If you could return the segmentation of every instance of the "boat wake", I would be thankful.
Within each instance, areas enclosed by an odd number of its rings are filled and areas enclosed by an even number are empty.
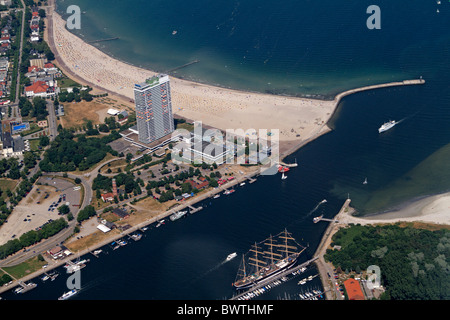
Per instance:
[[[310,216],[312,214],[318,210],[321,205],[327,202],[327,200],[325,199],[321,201],[320,201],[313,210],[310,211],[305,217],[305,218]]]
[[[230,260],[225,259],[210,269],[206,271],[200,275],[190,281],[191,284],[196,282],[203,278],[212,272],[215,271],[228,262],[232,260]]]
[[[303,221],[309,217],[314,213],[320,208],[322,204],[326,203],[328,201],[325,199],[321,201],[317,203],[317,204],[310,212],[298,219],[292,222],[291,224],[298,223]]]
[[[413,117],[419,113],[419,111],[418,111],[413,114],[402,119],[398,121],[396,121],[396,124],[398,124],[408,119]]]

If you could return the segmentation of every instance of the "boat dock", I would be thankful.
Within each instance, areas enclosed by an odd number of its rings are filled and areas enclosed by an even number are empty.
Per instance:
[[[316,260],[319,257],[315,257],[303,263],[292,268],[286,270],[268,279],[261,281],[255,285],[248,289],[229,299],[232,300],[238,300],[242,298],[250,293],[254,291],[262,288],[288,275],[298,271],[303,268],[306,267]]]
[[[196,208],[191,205],[188,206],[188,207],[190,210],[190,214],[193,214],[203,209],[203,208],[204,207],[200,206]]]
[[[325,221],[338,223],[339,221],[337,219],[333,219],[323,218],[323,216],[321,216],[313,218],[313,222],[316,223],[317,223],[321,221]]]
[[[292,168],[292,167],[296,167],[298,166],[297,162],[289,164],[282,162],[277,163],[282,166]]]
[[[253,183],[257,181],[255,178],[248,177],[247,180],[250,182],[248,183]]]
[[[20,293],[24,293],[30,290],[35,288],[38,285],[32,282],[26,283],[19,281],[19,285],[23,288],[16,289],[16,292]]]
[[[100,39],[87,42],[89,43],[96,43],[106,41],[116,40],[120,38],[118,37],[110,37],[112,38],[108,38]]]

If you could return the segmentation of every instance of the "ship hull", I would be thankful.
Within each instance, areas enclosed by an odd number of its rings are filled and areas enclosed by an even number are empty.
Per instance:
[[[241,290],[250,288],[254,286],[263,281],[266,281],[284,271],[289,269],[293,267],[297,261],[297,257],[296,257],[285,266],[275,271],[264,276],[263,277],[252,282],[244,283],[246,284],[239,285],[235,283],[233,284],[237,290]]]

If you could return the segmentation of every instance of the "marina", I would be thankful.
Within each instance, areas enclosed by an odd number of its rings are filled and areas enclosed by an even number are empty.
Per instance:
[[[248,300],[261,294],[289,280],[289,276],[294,276],[294,277],[303,273],[309,265],[317,259],[317,256],[297,266],[294,266],[292,269],[286,270],[264,281],[262,281],[247,290],[239,292],[237,295],[233,296],[230,300]]]

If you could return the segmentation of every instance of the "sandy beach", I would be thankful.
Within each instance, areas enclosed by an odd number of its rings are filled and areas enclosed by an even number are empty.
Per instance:
[[[401,222],[421,222],[442,225],[450,225],[450,192],[437,195],[426,197],[412,202],[397,210],[393,210],[388,212],[368,217],[355,217],[346,212],[339,214],[336,218],[342,224],[346,224],[351,223],[364,225],[369,224],[377,224]]]
[[[337,104],[336,101],[326,101],[246,92],[206,85],[171,77],[172,106],[174,115],[195,121],[201,121],[206,125],[224,130],[229,129],[268,129],[266,130],[278,129],[280,142],[293,142],[299,144],[328,131],[326,124],[333,113]],[[56,63],[67,75],[84,84],[88,84],[120,96],[129,103],[134,99],[133,84],[140,83],[157,73],[131,65],[112,58],[95,47],[87,43],[67,30],[63,18],[49,7],[47,40],[56,57]],[[288,143],[285,148],[291,148],[293,143]]]

